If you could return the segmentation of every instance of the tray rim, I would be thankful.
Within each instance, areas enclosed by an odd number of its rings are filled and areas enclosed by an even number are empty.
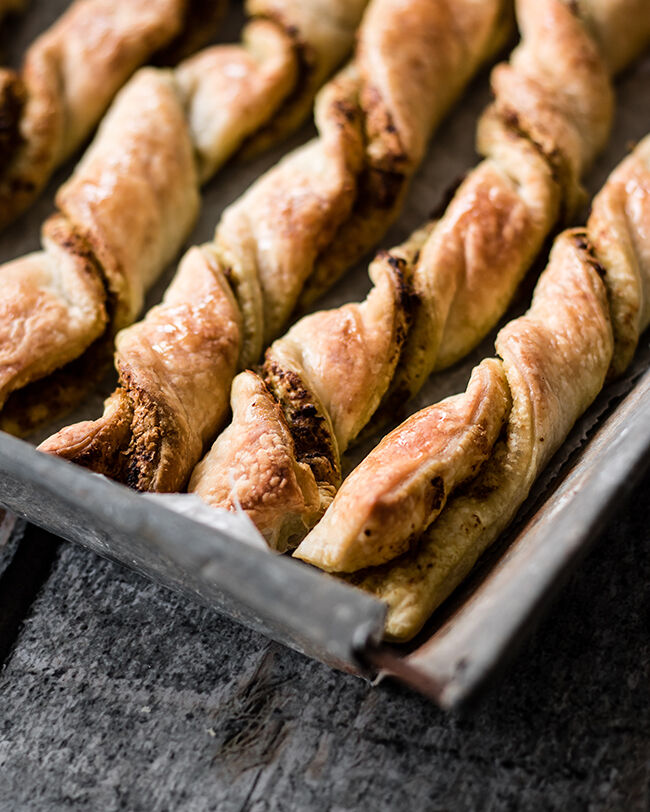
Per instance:
[[[224,588],[230,599],[219,605],[159,574],[83,537],[83,526],[75,532],[56,532],[177,591],[184,591],[221,613],[326,664],[366,678],[392,676],[438,703],[446,711],[465,705],[493,681],[549,607],[560,588],[598,538],[621,493],[630,490],[650,464],[650,367],[633,378],[624,398],[603,418],[597,419],[593,435],[579,451],[578,458],[566,473],[562,465],[559,485],[526,520],[494,562],[487,578],[451,618],[447,618],[426,642],[409,654],[381,640],[386,605],[360,590],[289,557],[272,555],[143,497],[127,487],[62,460],[38,452],[31,444],[0,431],[0,486],[5,475],[78,507],[88,498],[94,498],[92,516],[111,533],[116,532],[137,537],[201,579]],[[507,565],[517,554],[517,545],[542,527],[545,539],[557,532],[557,522],[573,522],[573,535],[566,557],[557,556],[536,589],[515,597],[509,625],[486,624],[486,618],[494,620],[494,605],[486,614],[482,591],[487,583],[489,597],[498,578],[514,579]],[[47,530],[53,527],[31,503],[26,511],[0,487],[0,504]],[[567,498],[581,477],[580,501],[598,505],[578,527],[574,522],[575,498]],[[294,602],[281,595],[288,582],[309,590],[309,599],[297,614]],[[233,589],[233,572],[253,580],[260,594]],[[606,454],[617,475],[606,477],[593,461]],[[343,616],[331,617],[334,606],[344,606]],[[470,647],[483,637],[478,653]]]
[[[394,676],[435,700],[444,710],[452,710],[472,702],[491,685],[517,653],[521,645],[543,618],[567,580],[602,534],[619,498],[628,494],[650,466],[650,366],[633,379],[633,383],[621,401],[595,424],[595,431],[580,449],[571,466],[564,462],[556,477],[558,484],[524,520],[523,524],[506,539],[504,547],[492,563],[488,574],[471,595],[414,651],[401,656],[391,645],[376,649],[372,656],[373,663],[387,676]],[[597,465],[606,457],[609,466]],[[554,544],[560,536],[563,545]]]
[[[368,677],[373,676],[358,653],[378,644],[382,633],[386,608],[380,601],[336,579],[286,556],[277,556],[252,547],[225,533],[177,513],[165,505],[148,499],[124,486],[72,464],[39,452],[27,442],[0,431],[0,504],[33,524],[92,550],[169,587],[188,592],[211,607],[297,650],[340,668]],[[6,486],[10,483],[29,486],[61,504],[83,509],[88,518],[96,519],[109,535],[124,534],[138,539],[178,568],[190,572],[198,579],[219,587],[227,599],[217,607],[195,590],[182,589],[173,578],[167,578],[91,539],[90,522],[85,526],[63,528],[47,517],[34,502],[26,504],[17,489]],[[291,597],[285,590],[289,583],[295,588]],[[255,617],[266,617],[267,624],[255,622]],[[92,510],[83,504],[92,500]]]

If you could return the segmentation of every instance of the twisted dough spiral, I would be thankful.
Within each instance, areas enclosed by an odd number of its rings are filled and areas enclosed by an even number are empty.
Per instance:
[[[199,206],[199,183],[208,179],[249,136],[268,126],[282,132],[285,101],[293,124],[311,100],[314,89],[349,51],[365,0],[328,2],[329,16],[320,19],[321,0],[268,0],[266,5],[257,0],[249,5],[257,15],[244,28],[242,45],[212,46],[181,63],[174,71],[142,69],[123,87],[70,180],[59,191],[55,200],[59,213],[44,224],[42,251],[3,265],[0,272],[0,406],[10,393],[63,368],[103,338],[111,340],[114,332],[133,322],[142,306],[144,293],[178,251],[194,222]],[[12,410],[18,426],[5,414],[4,428],[24,431],[47,410],[45,390],[32,411],[20,400]]]
[[[54,170],[79,147],[99,120],[116,92],[136,69],[162,48],[171,47],[174,39],[188,34],[196,8],[205,8],[205,3],[195,0],[76,0],[55,24],[37,39],[27,51],[21,71],[0,70],[0,228],[4,226],[25,210],[42,189]],[[192,43],[197,48],[210,37],[225,7],[225,0],[208,5],[209,14],[203,14],[201,39]]]
[[[340,457],[383,400],[382,408],[392,410],[417,391],[431,372],[449,364],[470,350],[501,317],[516,287],[558,219],[561,206],[574,208],[581,194],[578,178],[605,141],[611,119],[612,97],[605,59],[576,9],[556,0],[519,0],[517,11],[523,39],[508,63],[497,66],[492,74],[496,98],[479,124],[479,145],[488,157],[468,175],[440,220],[414,233],[406,244],[377,258],[370,272],[376,285],[365,303],[306,317],[272,345],[260,375],[280,402],[292,442],[270,460],[261,454],[256,471],[267,487],[262,489],[252,474],[236,484],[235,493],[227,495],[230,468],[238,469],[239,416],[245,412],[245,388],[233,387],[233,422],[192,476],[190,487],[212,505],[230,506],[235,498],[256,520],[270,542],[284,548],[295,545],[328,505],[340,483]],[[304,504],[293,498],[290,537],[278,525],[288,459],[312,468],[313,486],[305,489]],[[311,410],[312,439],[296,416],[295,391],[300,391],[302,408]],[[417,497],[442,507],[437,481]],[[477,430],[494,441],[497,425],[477,423]],[[626,10],[628,0],[609,5],[612,18]],[[327,451],[331,464],[326,468],[312,465],[312,454],[320,460]],[[278,382],[292,381],[291,398]],[[606,30],[599,35],[611,53]],[[628,58],[636,54],[637,44],[625,51]],[[468,475],[464,468],[458,472],[459,482]],[[314,506],[314,485],[319,493],[318,505]],[[335,566],[321,557],[318,565]],[[650,33],[650,20],[646,20],[646,40]],[[625,61],[617,54],[616,65]]]
[[[431,132],[485,58],[502,42],[506,25],[503,2],[493,0],[487,3],[409,0],[375,0],[370,4],[360,30],[354,62],[323,91],[315,109],[319,137],[290,155],[258,181],[224,213],[214,240],[234,287],[244,316],[243,367],[256,363],[265,346],[279,333],[301,299],[322,291],[374,244],[398,213],[409,179],[422,159]]]
[[[450,401],[420,411],[381,442],[344,485],[325,518],[298,549],[297,554],[308,561],[324,561],[330,569],[356,570],[382,560],[387,563],[348,576],[351,581],[388,603],[387,636],[397,640],[412,638],[433,611],[463,579],[477,559],[511,521],[541,471],[564,440],[572,427],[600,391],[608,374],[622,373],[641,332],[650,325],[650,135],[624,160],[595,199],[586,230],[568,230],[556,239],[547,268],[541,275],[528,313],[506,325],[498,334],[495,347],[500,360],[485,360],[475,371],[466,394],[455,398],[468,413],[475,398],[476,378],[490,364],[494,376],[505,378],[512,401],[502,438],[497,441],[475,479],[458,494],[451,493],[453,468],[439,451],[450,439],[449,427],[439,423],[438,414]],[[439,515],[411,514],[412,524],[403,515],[413,499],[413,482],[391,476],[391,459],[395,450],[421,455],[422,474],[437,464],[449,482],[449,501]],[[398,527],[393,529],[393,551],[377,551],[365,531],[375,529],[363,516],[357,524],[344,507],[359,494],[371,507],[366,516],[371,519],[386,511]],[[485,409],[502,412],[501,393],[485,384],[480,387]],[[418,440],[411,444],[413,420],[418,423],[434,454]],[[469,462],[473,449],[455,448]],[[410,551],[393,561],[391,552],[398,554],[410,546]]]
[[[612,95],[607,73],[612,69],[622,69],[650,42],[650,3],[628,0],[573,4],[519,0],[515,8],[523,39],[508,64],[497,66],[491,79],[496,100],[479,121],[478,149],[487,158],[470,173],[425,243],[411,272],[418,305],[413,325],[385,403],[387,411],[414,394],[433,371],[446,368],[465,355],[499,321],[516,288],[557,221],[562,208],[571,217],[585,198],[579,180],[608,137],[612,113]],[[619,34],[621,23],[636,14],[635,34],[624,40]]]
[[[358,223],[360,237],[348,251],[346,262],[373,241],[397,211],[407,180],[421,159],[432,129],[484,58],[501,41],[506,24],[501,0],[479,3],[468,0],[373,0],[361,25],[354,62],[326,86],[315,104],[319,137],[289,155],[261,179],[225,212],[209,250],[231,284],[239,307],[240,366],[256,362],[265,344],[285,325],[320,257],[332,252],[349,224]],[[135,391],[130,381],[143,379],[140,355],[132,350],[138,343],[149,344],[149,317],[119,337],[116,361],[122,394],[107,402],[107,410],[101,420],[64,429],[45,443],[41,448],[120,479],[124,466],[112,467],[115,459],[128,457],[128,482],[143,490],[179,489],[200,457],[192,444],[184,445],[179,431],[174,476],[160,474],[159,431],[151,429],[147,454],[132,440],[143,431],[135,422],[143,414],[131,405],[145,397],[153,404],[151,422],[159,411],[171,415],[173,402],[194,403],[199,380],[194,385],[185,372],[194,362],[183,346],[189,326],[178,327],[175,311],[168,310],[169,330],[179,336],[173,348],[165,344],[165,353],[173,353],[177,366],[169,365],[154,392]],[[222,377],[209,422],[204,414],[195,414],[195,423],[213,428],[225,417],[224,401],[235,370],[228,350],[228,363],[216,355],[212,363],[231,370]],[[327,479],[336,482],[336,471],[328,468],[325,454],[320,454]],[[200,299],[191,290],[186,303],[189,312]],[[130,421],[131,435],[125,435],[120,426]],[[376,233],[363,232],[367,219]]]

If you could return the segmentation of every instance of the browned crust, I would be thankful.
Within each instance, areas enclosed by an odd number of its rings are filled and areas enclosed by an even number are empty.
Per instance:
[[[388,209],[395,205],[412,169],[412,161],[403,145],[392,115],[379,91],[373,85],[366,85],[361,88],[360,101],[365,114],[364,119],[366,137],[368,141],[373,140],[380,142],[382,146],[377,158],[370,157],[369,164],[365,168],[360,180],[359,193],[357,205],[360,209],[376,206],[383,209]]]
[[[106,475],[139,491],[154,490],[153,485],[159,471],[163,440],[168,444],[178,443],[180,433],[175,416],[164,404],[154,398],[134,381],[128,370],[121,370],[119,386],[111,396],[112,407],[103,417],[93,423],[81,423],[69,427],[41,445],[41,450],[72,461],[97,473]],[[87,431],[92,426],[92,432]]]
[[[287,457],[278,458],[270,454],[266,461],[267,465],[264,469],[264,480],[259,482],[253,478],[249,479],[250,488],[236,490],[236,500],[244,511],[256,511],[262,503],[267,506],[272,499],[269,483],[273,481],[284,483],[292,481],[293,475],[293,469]],[[256,376],[259,385],[264,395],[268,397],[269,401],[272,405],[274,418],[279,422],[282,428],[289,434],[291,433],[283,407],[266,381],[260,377]],[[235,502],[231,500],[227,507],[233,507]],[[294,447],[290,452],[295,450],[295,440]]]
[[[341,481],[341,472],[338,451],[329,423],[322,409],[298,373],[284,368],[268,353],[262,370],[265,383],[282,408],[287,425],[291,433],[295,448],[296,460],[309,465],[318,484],[327,484],[338,488]]]
[[[0,418],[0,429],[18,436],[27,435],[45,422],[56,419],[77,406],[109,370],[112,357],[114,332],[111,327],[112,313],[115,308],[114,298],[109,292],[105,273],[93,250],[85,239],[64,215],[56,214],[48,218],[43,228],[44,238],[55,244],[76,261],[78,271],[90,286],[96,286],[104,300],[103,307],[105,314],[106,330],[78,358],[12,393],[4,404]]]
[[[152,8],[149,18],[144,8],[145,24],[127,29],[119,25],[121,5],[128,7],[129,3],[122,0],[114,4],[115,26],[102,15],[97,16],[93,3],[77,1],[45,32],[28,48],[19,77],[8,71],[0,71],[0,229],[10,223],[28,207],[47,182],[56,166],[72,154],[94,127],[115,94],[137,68],[148,61],[161,46],[169,49],[166,57],[161,53],[161,61],[173,60],[198,47],[211,37],[224,10],[225,0],[176,0],[175,14],[169,5]],[[100,55],[89,74],[94,92],[76,87],[70,76],[85,69],[84,59],[94,52]],[[101,32],[102,46],[91,52],[87,42],[96,38],[93,26]],[[18,98],[18,81],[22,86]],[[185,17],[180,13],[185,5]],[[3,138],[3,127],[8,137]]]
[[[507,131],[511,131],[515,137],[527,140],[545,160],[549,166],[553,180],[559,183],[561,179],[566,172],[565,161],[557,146],[542,143],[536,139],[534,129],[521,123],[521,119],[519,113],[505,103],[499,110],[499,114]]]
[[[33,430],[40,423],[57,416],[75,406],[106,371],[106,357],[112,338],[109,328],[111,301],[107,293],[106,278],[100,263],[89,245],[65,216],[56,213],[46,221],[43,230],[43,238],[48,247],[66,254],[65,264],[74,276],[76,288],[80,296],[89,298],[93,303],[94,317],[88,329],[92,331],[88,336],[80,335],[70,339],[79,355],[73,362],[68,348],[60,356],[49,352],[49,338],[46,325],[57,334],[59,327],[54,319],[46,320],[44,326],[38,324],[38,315],[30,311],[31,304],[15,302],[14,318],[20,318],[33,349],[30,357],[24,359],[26,365],[14,367],[9,377],[4,378],[2,397],[10,399],[3,406],[7,413],[2,420],[3,429],[20,435]],[[16,388],[26,390],[24,396],[15,393]],[[11,314],[12,302],[10,293],[7,303]],[[11,347],[15,338],[9,337]],[[89,353],[89,361],[84,357]]]
[[[316,56],[313,48],[300,34],[298,28],[283,17],[275,8],[271,14],[257,15],[252,19],[266,19],[278,26],[290,38],[297,64],[296,81],[292,89],[286,96],[278,109],[266,123],[245,140],[238,153],[241,159],[248,160],[252,159],[278,142],[289,132],[297,126],[307,113],[303,108],[311,103],[311,97],[316,89],[314,85],[314,75]]]
[[[108,290],[108,283],[103,269],[95,253],[88,242],[74,225],[63,214],[53,214],[45,223],[43,227],[43,233],[45,237],[55,243],[67,253],[78,258],[83,261],[85,272],[89,275],[101,278],[106,294]]]
[[[583,253],[583,260],[593,268],[600,277],[604,279],[606,276],[606,268],[598,261],[595,247],[589,237],[587,229],[574,229],[571,233],[571,238],[575,245]]]
[[[394,279],[396,283],[400,312],[402,317],[397,323],[395,339],[395,343],[401,353],[407,335],[414,318],[418,305],[419,299],[412,286],[412,267],[405,258],[397,255],[389,250],[383,250],[377,253],[378,258],[384,258],[394,271]],[[417,263],[417,251],[413,263]]]
[[[367,146],[371,135],[382,143],[381,157],[375,159],[366,151],[366,162],[357,178],[356,197],[348,219],[342,224],[331,243],[319,256],[315,265],[315,270],[307,282],[297,309],[298,313],[309,306],[333,284],[343,272],[362,256],[374,242],[378,233],[384,233],[399,212],[413,168],[412,163],[404,149],[391,115],[376,88],[363,86],[360,95],[360,108]]]

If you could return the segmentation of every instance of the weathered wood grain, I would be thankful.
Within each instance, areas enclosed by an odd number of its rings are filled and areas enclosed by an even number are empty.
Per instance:
[[[564,592],[552,614],[528,645],[503,683],[470,716],[445,716],[427,701],[393,684],[373,688],[354,678],[335,673],[189,603],[81,549],[65,545],[0,678],[0,810],[48,809],[245,810],[548,809],[647,809],[650,784],[649,637],[650,533],[647,522],[648,476]]]

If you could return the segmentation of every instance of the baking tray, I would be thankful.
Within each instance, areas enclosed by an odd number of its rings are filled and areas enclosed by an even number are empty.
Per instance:
[[[288,558],[276,556],[172,510],[164,500],[153,500],[75,466],[36,452],[33,445],[61,424],[47,426],[28,443],[0,432],[0,504],[31,522],[127,566],[285,644],[333,666],[372,679],[391,674],[450,709],[465,701],[498,672],[590,545],[621,498],[650,463],[650,348],[645,340],[624,380],[607,388],[573,432],[534,489],[510,531],[485,554],[466,583],[442,606],[413,644],[399,647],[381,643],[385,608],[379,601],[321,572]],[[490,97],[486,75],[477,81],[435,139],[422,169],[415,179],[403,215],[382,243],[384,248],[399,242],[435,208],[449,186],[477,161],[472,147],[476,120]],[[632,142],[650,130],[650,60],[645,60],[623,77],[618,87],[619,108],[611,144],[588,177],[588,189],[595,192]],[[190,243],[209,240],[222,210],[289,147],[307,139],[313,132],[308,126],[281,148],[249,164],[230,166],[205,190],[203,211]],[[42,200],[9,232],[0,236],[0,262],[37,248],[40,224],[51,210],[54,191],[71,169],[60,171]],[[466,359],[447,372],[433,377],[410,406],[414,410],[464,388],[474,363],[493,354],[493,333]],[[38,29],[38,20],[52,19],[54,2],[32,0],[31,12],[10,40],[10,63]],[[320,305],[329,307],[364,297],[369,285],[364,265],[351,273]],[[97,416],[114,381],[111,376],[67,422]],[[530,297],[530,279],[505,320],[519,314]],[[171,268],[148,297],[148,307],[159,300],[172,272]],[[225,39],[234,39],[242,18],[236,8],[226,28]],[[378,439],[372,436],[346,460],[349,469]]]
[[[528,515],[542,497],[544,501],[519,531],[505,538],[485,556],[470,580],[408,648],[381,644],[385,607],[381,602],[333,578],[288,558],[257,550],[217,530],[180,515],[160,502],[147,499],[123,486],[37,451],[28,443],[0,433],[0,502],[22,517],[193,598],[293,648],[333,666],[369,678],[390,673],[436,701],[444,708],[453,708],[469,698],[511,655],[561,584],[595,540],[623,493],[630,490],[650,463],[650,347],[645,347],[635,362],[633,376],[604,394],[577,427],[560,455],[575,447],[568,460],[552,462],[550,475],[540,481],[519,515]],[[629,391],[613,410],[606,402],[630,386]],[[601,411],[610,412],[603,421]]]

